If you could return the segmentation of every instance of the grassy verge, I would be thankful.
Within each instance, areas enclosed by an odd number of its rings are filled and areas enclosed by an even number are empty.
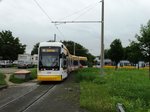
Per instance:
[[[82,108],[85,108],[92,112],[116,112],[116,107],[115,107],[117,103],[122,103],[126,107],[126,111],[129,112],[149,112],[150,110],[150,81],[148,77],[148,71],[144,70],[133,70],[121,69],[116,71],[113,69],[105,69],[105,74],[107,74],[103,77],[100,77],[99,72],[101,70],[94,68],[89,68],[87,69],[82,69],[77,72],[76,79],[77,82],[80,82],[80,87],[81,93],[80,100],[80,104]]]
[[[15,78],[13,73],[12,75],[11,75],[9,80],[14,83],[19,83],[17,84],[21,83],[26,82],[30,80],[36,79],[37,77],[37,69],[35,68],[33,69],[29,69],[30,72],[31,70],[31,75],[30,79],[23,79]]]
[[[5,75],[1,73],[0,74],[0,85],[6,85],[5,79]]]
[[[37,78],[37,68],[32,69],[30,70],[31,72],[31,78],[30,79],[32,80]]]

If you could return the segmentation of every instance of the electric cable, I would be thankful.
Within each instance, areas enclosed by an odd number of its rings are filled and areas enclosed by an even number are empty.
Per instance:
[[[72,21],[75,21],[76,20],[87,13],[88,12],[94,8],[96,7],[92,7],[90,8],[89,8],[83,12]]]
[[[77,11],[73,12],[74,13],[67,15],[69,16],[66,16],[59,20],[64,20],[65,19],[73,16],[83,11],[92,7],[95,7],[95,3],[96,4],[101,2],[96,2],[94,3],[93,3]]]
[[[45,15],[52,23],[53,20],[52,19],[47,13],[41,6],[37,1],[38,0],[34,0],[34,1],[39,8]],[[54,25],[57,30],[63,37],[64,39],[65,37],[58,27],[57,27],[55,23]]]

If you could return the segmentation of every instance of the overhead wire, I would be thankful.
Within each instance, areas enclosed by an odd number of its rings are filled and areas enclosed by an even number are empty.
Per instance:
[[[47,17],[50,21],[53,21],[51,18],[46,12],[40,5],[37,1],[38,0],[34,0],[34,1],[40,9]]]
[[[59,20],[64,20],[65,19],[73,16],[83,11],[92,7],[95,7],[95,3],[96,4],[101,2],[97,2],[90,4],[87,6],[83,8],[78,10],[78,11],[73,12],[73,13],[66,16]]]
[[[33,0],[39,8],[45,15],[52,23],[53,20],[52,19],[47,13],[41,6],[37,1],[38,0]],[[54,25],[57,30],[63,37],[64,39],[65,37],[58,27],[57,26],[55,23]]]
[[[82,12],[78,17],[75,18],[75,20],[83,15],[96,6],[94,5],[101,2],[95,2],[97,3],[93,3],[75,12],[63,18],[63,19],[74,16],[75,15],[81,12]],[[33,0],[39,8],[52,23],[53,20],[52,19],[47,13],[41,6],[37,1],[38,0]],[[55,23],[54,25],[57,30],[62,36],[64,39],[65,37],[64,35],[57,25],[60,25]],[[83,12],[81,11],[85,11]]]
[[[95,7],[91,7],[89,8],[83,12],[78,16],[73,20],[76,20],[82,16],[86,14],[86,13],[96,7],[94,6]]]
[[[64,34],[63,34],[56,24],[55,23],[56,28],[63,37],[64,38],[65,38]]]

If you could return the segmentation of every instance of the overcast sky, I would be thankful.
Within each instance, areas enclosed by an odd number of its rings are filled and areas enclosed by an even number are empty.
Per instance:
[[[34,45],[38,42],[52,40],[55,33],[57,34],[57,40],[71,40],[77,42],[81,44],[85,47],[89,49],[90,53],[94,55],[100,55],[100,23],[76,24],[63,24],[57,25],[59,32],[56,28],[51,22],[51,18],[53,21],[62,20],[81,20],[85,21],[89,20],[100,21],[101,17],[101,3],[98,2],[101,0],[36,0],[45,11],[50,18],[48,18],[40,9],[34,0],[2,0],[0,3],[0,31],[4,30],[8,30],[12,31],[14,36],[19,38],[22,43],[27,45],[26,53],[30,53]],[[105,48],[109,48],[110,43],[115,39],[118,38],[122,41],[123,46],[127,46],[129,44],[129,40],[135,40],[135,34],[139,32],[141,24],[145,25],[150,18],[150,0],[105,0]]]

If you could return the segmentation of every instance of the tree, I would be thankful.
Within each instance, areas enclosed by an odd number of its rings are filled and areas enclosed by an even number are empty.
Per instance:
[[[116,39],[111,43],[110,47],[109,54],[110,59],[115,62],[116,66],[116,70],[117,68],[117,66],[119,62],[123,57],[123,53],[124,54],[122,45],[120,39]]]
[[[143,53],[146,58],[147,56],[147,60],[149,60],[150,58],[150,19],[147,24],[147,26],[142,26],[144,25],[141,26],[140,35],[136,35],[136,37],[140,44],[140,49],[141,47],[142,53]]]
[[[31,55],[36,54],[38,54],[38,51],[39,43],[36,43],[34,46],[32,52],[31,50]]]
[[[90,53],[89,53],[88,49],[87,49],[80,44],[78,43],[76,43],[72,41],[63,41],[62,43],[66,46],[70,53],[70,54],[74,54],[74,44],[75,46],[75,55],[78,56],[84,56],[88,58],[88,65],[91,66],[92,66],[93,62],[94,64],[94,59],[95,57]]]
[[[138,63],[138,61],[143,61],[143,55],[140,48],[140,44],[134,41],[132,41],[129,46],[126,47],[124,51],[124,59],[126,59],[135,64],[136,63]]]
[[[18,54],[21,54],[25,52],[26,45],[22,45],[22,43],[20,43],[20,41],[18,37],[13,37],[12,32],[10,31],[3,31],[1,32],[0,33],[0,58],[1,56],[3,60],[16,60],[18,56]]]
[[[86,56],[88,59],[88,66],[91,67],[92,67],[94,62],[95,56],[94,57],[91,53],[87,53]]]
[[[62,43],[66,46],[70,53],[70,54],[74,54],[74,48],[75,48],[75,55],[80,56],[87,56],[88,52],[88,50],[86,48],[79,44],[72,41],[63,41]],[[74,47],[74,46],[75,46],[75,47]]]
[[[149,79],[150,77],[150,19],[147,24],[147,25],[144,26],[144,25],[141,26],[140,35],[136,35],[137,40],[138,40],[140,45],[140,49],[141,49],[143,54],[146,58],[146,59],[149,63]]]
[[[108,59],[110,55],[109,54],[109,49],[105,49],[104,51],[104,55],[105,59]]]

